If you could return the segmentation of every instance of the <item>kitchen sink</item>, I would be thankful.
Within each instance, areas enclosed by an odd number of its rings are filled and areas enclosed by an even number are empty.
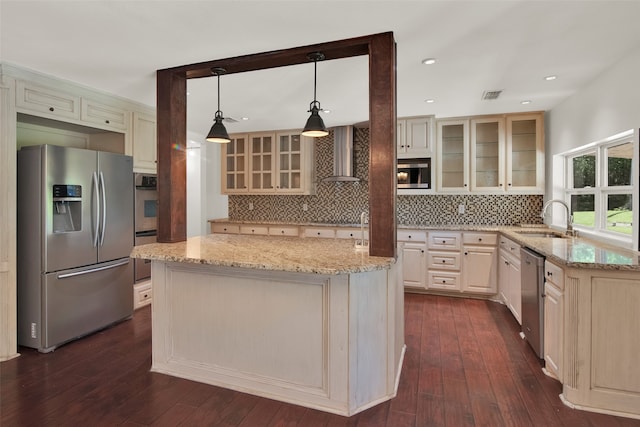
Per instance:
[[[518,231],[515,233],[517,233],[525,237],[540,238],[565,238],[568,237],[564,234],[562,234],[557,232],[543,231]]]

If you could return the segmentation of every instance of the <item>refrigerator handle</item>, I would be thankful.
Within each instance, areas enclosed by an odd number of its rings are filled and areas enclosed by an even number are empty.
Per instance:
[[[129,264],[130,260],[128,258],[127,260],[114,264],[91,269],[89,270],[85,270],[72,273],[63,274],[57,275],[57,279],[62,279],[72,277],[83,275],[110,269],[115,268]]]
[[[93,179],[94,192],[96,199],[95,221],[93,243],[93,247],[97,247],[98,244],[99,234],[100,206],[100,195],[98,181],[97,172],[93,172],[92,181]]]
[[[100,171],[100,182],[102,201],[102,220],[100,238],[100,246],[103,246],[106,224],[106,214],[107,210],[106,205],[106,190],[105,185],[104,176],[102,171]]]

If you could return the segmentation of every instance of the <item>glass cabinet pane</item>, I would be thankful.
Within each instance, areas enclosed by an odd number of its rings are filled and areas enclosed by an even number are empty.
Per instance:
[[[289,156],[286,154],[280,154],[280,170],[289,170],[290,166],[289,165]]]
[[[536,119],[527,119],[525,120],[513,120],[511,126],[511,157],[510,161],[511,165],[511,186],[516,187],[531,187],[536,186],[537,158],[537,123]]]
[[[464,134],[465,130],[463,124],[442,125],[442,166],[441,174],[442,182],[442,187],[447,188],[455,188],[464,186],[464,169],[465,165],[464,152],[464,145],[465,141]]]
[[[292,135],[291,138],[291,151],[294,152],[299,152],[301,148],[300,147],[300,135]]]
[[[300,170],[301,168],[301,159],[300,154],[292,154],[291,157],[291,169],[294,170]]]
[[[480,188],[485,187],[498,187],[499,183],[499,122],[488,122],[486,123],[475,123],[475,186]]]
[[[280,188],[285,189],[289,189],[289,174],[287,173],[282,173],[281,171],[280,176]]]

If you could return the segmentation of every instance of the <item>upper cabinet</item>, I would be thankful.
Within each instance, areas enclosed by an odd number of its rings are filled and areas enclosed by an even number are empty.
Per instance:
[[[132,149],[133,153],[134,170],[138,172],[145,172],[156,173],[157,167],[157,134],[156,119],[154,115],[135,112],[133,114],[133,138]]]
[[[506,179],[508,191],[544,192],[544,131],[542,114],[530,114],[528,115],[520,115],[508,116],[506,120],[506,132],[507,136],[506,147],[506,166],[507,174]]]
[[[128,111],[115,105],[111,105],[84,98],[81,98],[81,120],[98,125],[102,128],[115,130],[126,131],[129,126],[129,117],[130,115]]]
[[[469,120],[439,120],[437,124],[437,138],[436,187],[438,192],[457,192],[468,191],[469,187],[468,169],[469,155]]]
[[[19,80],[16,83],[16,109],[39,116],[60,120],[71,119],[80,120],[80,96],[46,87]]]
[[[221,146],[222,154],[222,194],[313,194],[313,141],[300,135],[300,131],[269,133],[264,132],[251,134],[231,135],[231,142]]]
[[[519,194],[523,193],[542,194],[544,190],[544,150],[543,117],[542,113],[515,114],[454,120],[437,120],[437,148],[436,183],[437,191],[462,193],[469,192],[499,194],[510,193]]]
[[[401,119],[397,119],[397,154],[398,158],[418,158],[431,157],[432,153],[432,126],[433,116],[420,117]]]

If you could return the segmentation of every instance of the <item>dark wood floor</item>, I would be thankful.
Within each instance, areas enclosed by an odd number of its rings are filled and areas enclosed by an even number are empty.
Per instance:
[[[640,421],[574,410],[563,405],[557,396],[561,390],[559,383],[543,375],[540,364],[526,343],[519,338],[519,326],[504,306],[487,301],[407,294],[405,302],[407,352],[397,397],[357,415],[347,418],[159,374],[151,373],[150,311],[148,307],[137,311],[131,320],[62,347],[50,354],[39,354],[33,350],[21,348],[22,357],[0,364],[0,426],[142,426],[342,426],[607,426],[640,426]]]

